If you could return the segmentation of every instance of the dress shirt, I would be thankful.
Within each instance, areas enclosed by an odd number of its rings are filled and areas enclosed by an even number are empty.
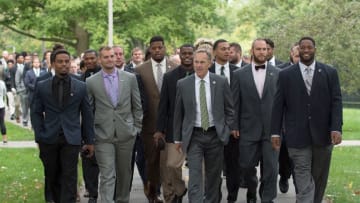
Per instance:
[[[106,91],[112,102],[113,106],[117,106],[116,105],[118,102],[119,94],[119,90],[118,77],[117,70],[118,69],[114,68],[113,72],[109,74],[105,72],[102,69],[101,72],[103,77],[104,85]],[[112,101],[111,96],[112,98],[112,94],[116,99],[117,97],[116,101]],[[109,79],[109,77],[112,77],[112,83]]]
[[[157,64],[160,64],[161,68],[163,74],[165,74],[166,70],[166,59],[164,56],[164,59],[159,63],[155,61],[151,58],[151,61],[153,74],[155,81],[158,81],[157,74],[157,66],[158,68]]]
[[[39,77],[40,73],[40,68],[33,68],[33,70],[35,74],[36,77]]]
[[[304,64],[300,62],[299,61],[299,65],[301,72],[304,82],[305,82],[306,74],[307,74],[306,72],[306,68],[309,67],[311,70],[311,77],[312,79],[314,74],[315,68],[315,59],[312,64],[309,65],[311,66],[308,66]]]
[[[268,61],[272,66],[276,66],[275,60],[275,56],[274,56],[269,60]]]
[[[221,67],[224,66],[224,71],[225,77],[227,78],[229,85],[230,83],[230,74],[229,63],[227,62],[226,64],[222,65],[221,65],[216,62],[214,63],[215,65],[215,72],[217,75],[221,75]]]
[[[240,60],[239,63],[235,64],[235,66],[237,66],[239,68],[243,67],[242,66],[242,60]]]
[[[260,98],[262,97],[263,90],[265,81],[266,75],[267,64],[265,62],[265,69],[260,69],[256,70],[255,68],[255,64],[253,63],[252,63],[252,72],[254,80],[256,87],[257,90]],[[261,65],[263,64],[258,64]]]
[[[209,127],[215,126],[214,125],[213,117],[212,113],[211,98],[211,94],[210,81],[209,72],[208,72],[203,79],[202,79],[196,75],[198,74],[195,73],[195,83],[196,109],[196,117],[194,125],[194,127],[201,127],[201,118],[200,99],[200,88],[201,80],[202,80],[206,81],[205,82],[206,100],[208,113],[209,121]]]

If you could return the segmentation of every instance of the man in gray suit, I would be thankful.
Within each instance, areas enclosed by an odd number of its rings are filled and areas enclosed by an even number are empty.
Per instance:
[[[142,111],[140,95],[135,75],[122,71],[116,69],[114,62],[114,50],[110,47],[102,47],[99,51],[99,58],[102,70],[86,80],[90,101],[94,108],[95,146],[96,157],[100,171],[100,194],[102,203],[114,202],[121,203],[129,202],[129,190],[131,178],[131,158],[136,135],[140,132],[142,124]]]
[[[253,42],[251,51],[253,60],[251,63],[245,66],[234,73],[233,89],[236,117],[239,130],[240,166],[245,174],[245,180],[248,185],[247,198],[247,202],[256,202],[256,196],[257,180],[253,178],[256,173],[255,166],[261,162],[261,183],[259,191],[262,202],[271,202],[275,199],[277,192],[276,188],[277,178],[277,168],[278,152],[272,149],[270,138],[271,111],[274,98],[279,70],[268,63],[266,59],[267,53],[266,41],[263,39],[257,39]]]
[[[189,191],[188,196],[190,202],[198,203],[202,202],[207,203],[221,202],[219,193],[223,163],[223,151],[224,145],[228,143],[231,128],[231,134],[237,136],[236,124],[234,126],[234,116],[233,103],[231,91],[226,78],[210,73],[208,69],[211,65],[211,54],[204,50],[200,50],[195,51],[194,60],[194,66],[195,74],[187,77],[178,81],[175,104],[174,123],[174,139],[178,150],[184,151],[187,155],[189,171]],[[203,159],[205,163],[205,192],[203,191],[202,168]]]

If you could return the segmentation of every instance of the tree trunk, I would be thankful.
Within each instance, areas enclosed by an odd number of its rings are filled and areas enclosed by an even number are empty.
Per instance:
[[[77,42],[76,43],[76,48],[75,46],[77,56],[80,56],[85,50],[89,49],[89,41],[90,35],[87,30],[82,27],[82,26],[77,23],[76,22],[75,29],[75,34]]]

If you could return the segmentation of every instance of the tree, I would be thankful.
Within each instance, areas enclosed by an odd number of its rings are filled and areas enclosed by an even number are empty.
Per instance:
[[[22,0],[14,1],[0,0],[0,24],[16,32],[32,38],[48,41],[59,42],[72,47],[76,49],[77,54],[92,46],[97,47],[107,42],[107,0],[39,0]],[[192,42],[194,39],[195,25],[202,24],[212,24],[221,23],[221,20],[217,15],[215,11],[219,2],[210,0],[199,0],[195,2],[191,0],[184,0],[180,2],[168,0],[147,0],[139,1],[126,0],[122,1],[114,1],[114,34],[115,43],[120,44],[127,43],[129,47],[138,46],[145,46],[145,44],[152,35],[162,35],[169,41],[170,45],[177,45],[181,42],[186,41]]]

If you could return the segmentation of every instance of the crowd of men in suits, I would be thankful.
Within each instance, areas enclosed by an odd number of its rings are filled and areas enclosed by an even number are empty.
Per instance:
[[[41,69],[41,61],[33,55],[32,66],[26,68],[21,55],[16,55],[16,62],[4,56],[6,65],[1,72],[8,89],[8,106],[13,119],[18,119],[20,114],[11,108],[15,93],[21,99],[23,124],[27,125],[29,108],[36,141],[38,143],[45,176],[45,201],[60,203],[77,202],[77,171],[78,155],[80,149],[86,192],[89,202],[116,203],[131,202],[130,194],[135,162],[143,183],[145,196],[149,202],[180,203],[187,192],[190,203],[220,203],[222,198],[221,187],[223,173],[226,177],[227,202],[236,202],[239,188],[247,188],[246,198],[248,203],[256,202],[259,196],[262,202],[275,202],[277,194],[278,173],[280,174],[279,189],[285,194],[289,187],[288,179],[293,175],[296,192],[296,203],[321,203],[326,187],[333,145],[341,143],[342,121],[342,106],[340,86],[336,69],[315,60],[316,46],[313,37],[303,37],[290,48],[290,62],[284,63],[276,59],[273,53],[275,46],[272,40],[259,38],[254,40],[250,49],[251,58],[245,62],[240,44],[221,39],[214,42],[204,39],[193,44],[184,44],[179,49],[180,62],[176,63],[167,58],[164,39],[160,36],[153,36],[149,43],[148,58],[143,62],[143,51],[138,48],[133,48],[131,61],[126,65],[123,48],[119,46],[101,47],[99,51],[87,50],[82,57],[82,73],[78,74],[77,69],[72,67],[71,55],[61,46],[55,46],[52,52],[44,53],[48,58]],[[182,176],[182,169],[185,159],[189,170],[189,180],[187,189]],[[258,178],[257,169],[261,172]]]

